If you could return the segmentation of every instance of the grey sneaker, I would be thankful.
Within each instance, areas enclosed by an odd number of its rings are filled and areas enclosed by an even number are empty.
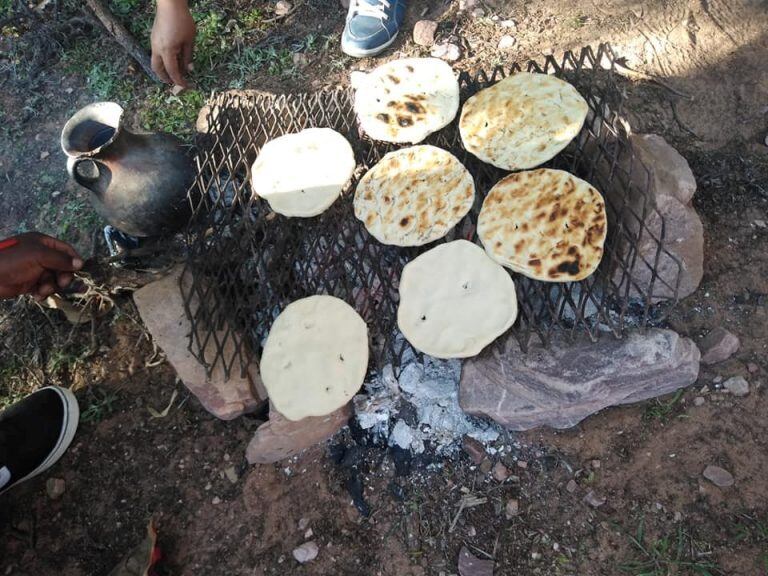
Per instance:
[[[406,9],[406,0],[351,0],[341,43],[343,52],[354,57],[369,57],[379,54],[394,42],[403,23]]]

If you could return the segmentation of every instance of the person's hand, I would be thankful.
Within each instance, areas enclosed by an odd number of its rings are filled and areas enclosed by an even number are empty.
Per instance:
[[[157,0],[157,9],[151,35],[151,60],[152,68],[161,80],[184,87],[189,87],[184,75],[189,70],[192,62],[193,47],[196,33],[196,26],[188,7],[187,0]]]
[[[25,294],[30,294],[40,301],[53,294],[59,289],[67,288],[73,279],[73,273],[83,267],[83,261],[73,247],[66,243],[40,233],[25,233],[0,243],[0,298],[10,298]]]

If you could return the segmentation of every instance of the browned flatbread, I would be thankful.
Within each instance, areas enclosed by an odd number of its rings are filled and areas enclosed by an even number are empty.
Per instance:
[[[551,282],[579,281],[591,275],[597,268],[602,258],[607,229],[605,205],[601,194],[588,183],[565,171],[549,169],[540,169],[512,174],[499,181],[491,190],[484,201],[478,220],[478,234],[489,255],[502,265],[533,279]]]
[[[369,232],[381,243],[400,246],[419,246],[436,240],[446,235],[469,211],[474,201],[475,186],[472,176],[456,157],[442,149],[427,145],[419,145],[387,153],[360,181],[355,192],[354,205],[355,216],[364,223]]]

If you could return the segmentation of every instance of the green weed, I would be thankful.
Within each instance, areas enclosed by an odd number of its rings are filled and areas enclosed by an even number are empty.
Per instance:
[[[205,98],[202,92],[195,90],[188,90],[177,96],[169,95],[163,88],[156,88],[150,93],[140,111],[140,119],[142,127],[147,130],[167,132],[182,137],[190,135],[193,130],[196,118],[200,109],[205,103]]]
[[[297,72],[293,59],[293,53],[286,48],[277,48],[272,46],[265,48],[255,48],[247,47],[241,50],[227,65],[227,70],[233,77],[229,87],[236,88],[244,88],[248,80],[262,70],[266,70],[271,76],[289,77],[294,76]]]
[[[128,101],[132,95],[133,87],[132,83],[122,78],[113,64],[103,63],[96,63],[91,66],[86,77],[87,86],[94,96],[102,100],[115,100],[119,102],[124,103]]]
[[[97,423],[114,413],[116,409],[115,404],[118,399],[118,394],[112,391],[95,387],[88,387],[86,394],[86,408],[81,411],[80,420],[85,423]]]
[[[132,15],[139,8],[144,4],[144,0],[110,0],[109,4],[114,14],[122,18]]]
[[[579,29],[583,27],[588,22],[588,17],[583,15],[579,15],[572,18],[568,21],[568,25],[573,29]]]
[[[680,526],[674,534],[669,534],[657,539],[650,540],[646,537],[644,519],[640,519],[636,534],[627,534],[636,554],[634,558],[618,566],[622,572],[636,576],[678,576],[689,575],[710,576],[723,575],[724,573],[716,564],[700,558],[711,551],[697,541]]]
[[[67,198],[64,202],[57,202],[49,196],[51,189],[51,184],[47,183],[45,178],[41,177],[40,181],[43,185],[38,193],[39,203],[39,224],[38,228],[66,241],[73,242],[83,235],[87,235],[101,224],[101,219],[88,201],[80,197]]]
[[[680,389],[675,394],[672,399],[666,402],[656,399],[648,404],[643,415],[643,419],[647,421],[657,420],[662,421],[668,420],[676,408],[684,393],[684,389]]]
[[[253,8],[240,15],[240,22],[247,28],[253,30],[260,30],[266,27],[264,20],[264,14],[262,10],[258,8]]]
[[[7,17],[12,14],[13,4],[13,0],[0,0],[0,16]]]

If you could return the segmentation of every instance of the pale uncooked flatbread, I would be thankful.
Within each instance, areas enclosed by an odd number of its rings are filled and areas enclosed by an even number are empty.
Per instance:
[[[486,346],[512,326],[517,316],[517,302],[514,283],[508,272],[496,263],[478,246],[466,240],[456,240],[436,247],[422,254],[406,265],[402,273],[399,289],[400,299],[397,318],[400,331],[415,349],[438,358],[464,358],[477,355]]]
[[[271,401],[278,412],[294,422],[309,416],[325,416],[344,406],[359,390],[366,374],[369,354],[367,325],[353,308],[340,299],[331,296],[317,295],[298,300],[287,306],[274,322],[263,349],[260,365],[262,379]]]
[[[386,154],[359,182],[355,193],[354,208],[356,217],[362,221],[370,233],[381,243],[400,246],[416,246],[425,244],[443,237],[468,213],[474,201],[475,186],[472,176],[455,156],[435,146],[421,145],[402,149]]]
[[[459,107],[459,83],[450,65],[436,58],[409,58],[392,61],[382,65],[355,81],[356,88],[354,106],[362,128],[372,139],[398,143],[417,143],[450,123],[456,115]]]
[[[344,136],[329,128],[309,128],[297,133],[284,135],[266,143],[252,166],[251,179],[254,192],[269,202],[270,207],[276,212],[291,217],[309,217],[318,215],[330,207],[339,196],[351,178],[356,164],[352,147]]]
[[[573,86],[562,80],[544,74],[528,73],[517,73],[478,93],[467,100],[463,107],[459,126],[462,140],[466,149],[483,161],[506,170],[528,169],[539,165],[551,159],[568,145],[578,134],[589,110],[587,103]]]
[[[577,281],[586,278],[596,270],[602,258],[607,229],[605,205],[601,194],[588,183],[565,171],[548,169],[539,169],[509,175],[497,183],[485,198],[478,220],[478,234],[489,255],[504,266],[534,279],[553,282]]]

